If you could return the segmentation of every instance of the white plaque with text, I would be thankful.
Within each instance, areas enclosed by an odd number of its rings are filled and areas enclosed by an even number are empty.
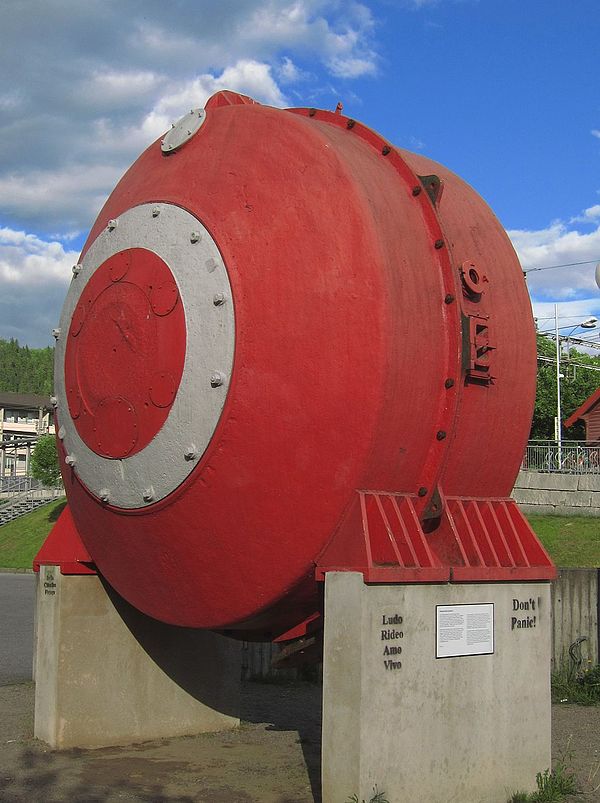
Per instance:
[[[490,603],[476,604],[440,605],[436,606],[436,658],[442,658],[477,655],[494,654],[494,604]]]

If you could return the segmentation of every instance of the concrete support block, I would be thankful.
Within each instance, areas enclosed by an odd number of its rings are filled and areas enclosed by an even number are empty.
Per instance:
[[[35,736],[55,748],[112,746],[165,737],[229,729],[239,726],[241,644],[214,633],[170,626],[149,618],[130,606],[97,576],[63,576],[55,566],[42,566],[38,580],[36,665]]]
[[[548,583],[366,586],[360,573],[333,573],[326,576],[323,690],[323,803],[337,803],[354,794],[369,801],[375,786],[395,803],[466,801],[470,803],[505,803],[511,790],[534,790],[536,773],[550,767],[550,588]],[[492,654],[436,658],[436,606],[494,603],[494,645]],[[484,627],[473,619],[472,627]],[[448,642],[453,634],[445,630]]]

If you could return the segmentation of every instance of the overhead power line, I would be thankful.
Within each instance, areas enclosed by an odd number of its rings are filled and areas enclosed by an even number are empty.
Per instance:
[[[568,360],[565,359],[565,364],[573,365],[577,367],[594,371],[600,372],[600,366],[594,366],[587,364],[578,362],[570,359]],[[547,356],[538,354],[537,357],[538,361],[541,361],[550,363],[555,364],[555,359]]]
[[[567,341],[572,343],[585,345],[587,347],[595,349],[600,349],[600,342],[594,342],[584,339],[580,337],[574,336],[559,335],[559,341]],[[538,332],[537,334],[541,335],[551,340],[555,341],[556,338],[554,333],[550,332],[543,332],[545,333]]]
[[[599,262],[600,258],[590,260],[582,261],[578,262],[566,263],[556,265],[535,267],[531,268],[523,269],[523,273],[527,274],[531,272],[553,269],[590,264]]]

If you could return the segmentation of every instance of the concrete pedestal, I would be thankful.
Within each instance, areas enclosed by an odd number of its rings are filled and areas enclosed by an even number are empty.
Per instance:
[[[550,766],[551,711],[550,706],[550,588],[548,583],[499,583],[448,585],[365,585],[360,573],[330,573],[326,574],[323,691],[323,750],[322,765],[323,803],[335,803],[357,793],[359,799],[371,800],[374,785],[393,803],[505,803],[511,791],[535,789],[535,774]],[[493,615],[493,653],[435,658],[438,652],[486,650],[486,614]],[[437,606],[455,606],[494,603],[482,609],[461,608],[437,611]]]
[[[41,566],[37,594],[37,630],[35,656],[35,736],[56,748],[109,746],[165,737],[230,729],[239,725],[240,667],[240,644],[213,633],[165,625],[147,617],[130,606],[96,576],[63,576],[56,566]]]

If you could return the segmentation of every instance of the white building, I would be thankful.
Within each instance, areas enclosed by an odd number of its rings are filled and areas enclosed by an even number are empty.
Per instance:
[[[6,477],[25,476],[29,471],[29,463],[31,452],[39,436],[43,434],[54,433],[52,406],[48,397],[31,394],[0,392],[0,481]]]

